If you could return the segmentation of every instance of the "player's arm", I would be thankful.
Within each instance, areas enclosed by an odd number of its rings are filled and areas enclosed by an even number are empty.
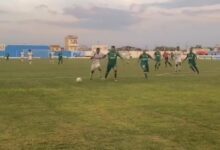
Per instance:
[[[94,57],[95,56],[91,56],[90,59],[92,60]]]
[[[153,60],[153,57],[151,55],[147,54],[149,58]]]
[[[106,55],[103,55],[102,59],[103,57],[103,59],[107,57],[108,54],[104,54]]]
[[[119,52],[117,52],[117,56],[118,56],[122,59],[124,59]]]
[[[188,58],[188,53],[186,57],[183,61],[184,63]]]
[[[105,59],[108,55],[109,57],[109,53],[111,52],[109,52],[105,55],[104,56]]]
[[[154,58],[153,58],[156,62],[156,51],[154,54]]]
[[[198,58],[196,54],[195,55],[195,60],[199,59]]]
[[[138,63],[139,63],[142,57],[142,54],[141,54],[138,59]]]

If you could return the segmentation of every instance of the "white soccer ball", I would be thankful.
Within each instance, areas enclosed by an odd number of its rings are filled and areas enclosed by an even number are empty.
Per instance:
[[[82,82],[82,78],[81,77],[77,77],[76,80],[77,84],[78,83]]]

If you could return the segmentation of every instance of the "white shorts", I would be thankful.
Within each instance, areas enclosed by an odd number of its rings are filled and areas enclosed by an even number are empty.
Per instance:
[[[102,68],[101,67],[100,63],[93,63],[91,66],[91,71],[97,70],[98,68]]]
[[[176,64],[182,63],[181,57],[180,59],[176,59],[175,61],[175,65]]]
[[[28,57],[28,60],[31,61],[32,59],[32,57]]]

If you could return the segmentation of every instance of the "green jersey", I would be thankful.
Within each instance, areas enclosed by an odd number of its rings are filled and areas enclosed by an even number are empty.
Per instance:
[[[195,55],[197,54],[192,53],[188,53],[187,55],[188,61],[189,63],[194,64],[195,64],[197,56]]]
[[[117,58],[118,56],[121,57],[119,53],[115,51],[111,51],[107,54],[108,58],[108,64],[112,65],[116,65],[117,61]]]
[[[150,55],[149,55],[145,53],[141,54],[139,58],[140,60],[141,65],[146,64],[148,64],[149,58],[151,58]]]
[[[159,62],[160,60],[161,62],[161,53],[160,52],[156,52],[154,53],[155,59],[155,60]]]
[[[62,52],[59,52],[58,55],[58,59],[62,59],[63,55],[62,57]]]

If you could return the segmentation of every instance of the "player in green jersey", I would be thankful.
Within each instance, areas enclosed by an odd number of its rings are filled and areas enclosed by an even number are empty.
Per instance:
[[[61,52],[65,49],[61,48],[61,50],[58,54],[58,64],[63,64],[63,52]]]
[[[62,52],[59,52],[58,55],[58,64],[63,64],[63,57]]]
[[[156,63],[155,66],[155,70],[159,70],[159,68],[161,64],[161,54],[159,50],[155,50],[157,51],[154,53]]]
[[[107,79],[109,73],[113,68],[114,70],[114,78],[116,82],[117,80],[117,57],[121,57],[119,58],[123,59],[121,55],[117,52],[115,46],[112,46],[108,54],[107,53],[108,61],[107,68],[106,70],[105,79]]]
[[[187,58],[188,59],[188,63],[192,71],[197,73],[198,74],[199,74],[199,70],[196,64],[196,61],[197,57],[195,53],[193,53],[193,48],[190,48],[190,52],[188,53],[186,59],[185,57],[184,62]]]
[[[147,76],[147,72],[149,72],[149,62],[148,64],[149,60],[149,59],[153,59],[150,55],[146,53],[146,50],[142,51],[144,52],[139,56],[139,59],[140,65],[144,73],[145,78],[147,79],[148,77]]]

